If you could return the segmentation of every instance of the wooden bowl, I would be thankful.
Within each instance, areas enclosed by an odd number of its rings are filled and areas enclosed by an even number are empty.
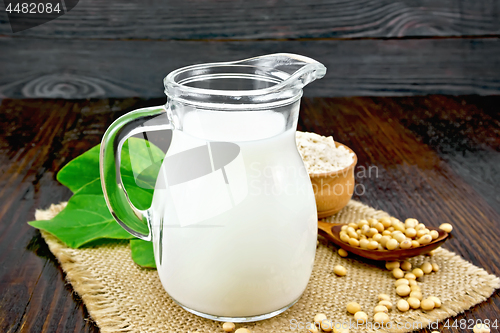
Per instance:
[[[337,147],[342,146],[350,152],[354,154],[352,164],[341,170],[323,173],[313,173],[309,175],[313,186],[317,206],[318,218],[324,218],[335,214],[345,207],[352,197],[354,189],[354,169],[357,163],[357,155],[348,147],[339,142],[335,142]]]
[[[430,230],[434,230],[438,231],[439,237],[428,244],[416,248],[392,250],[393,251],[385,250],[369,250],[356,247],[344,242],[340,238],[341,227],[346,224],[336,224],[318,221],[318,230],[319,234],[347,251],[362,257],[373,260],[382,261],[388,261],[401,260],[423,254],[425,254],[439,247],[448,239],[450,235],[442,230],[432,227],[426,227]]]

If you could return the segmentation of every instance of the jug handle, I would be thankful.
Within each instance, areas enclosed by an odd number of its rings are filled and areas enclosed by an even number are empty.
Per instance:
[[[123,184],[120,171],[121,153],[123,145],[127,139],[136,134],[148,131],[168,130],[172,128],[171,123],[155,125],[144,124],[161,115],[167,115],[166,110],[164,106],[152,107],[137,109],[122,116],[112,123],[105,133],[101,142],[100,155],[100,168],[101,184],[103,191],[105,200],[110,211],[115,220],[127,231],[134,236],[144,240],[151,241],[151,235],[149,223],[149,210],[140,210],[133,205]]]

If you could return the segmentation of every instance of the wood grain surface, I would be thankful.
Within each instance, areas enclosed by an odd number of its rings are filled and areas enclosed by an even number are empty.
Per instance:
[[[417,36],[463,36],[496,35],[500,34],[500,8],[496,0],[401,0],[397,1],[385,0],[317,0],[301,1],[279,0],[253,1],[238,0],[196,1],[125,1],[80,0],[75,8],[60,18],[36,28],[21,32],[15,35],[49,38],[62,38],[178,40],[224,40],[322,38],[408,37]],[[0,11],[0,34],[12,34],[4,11]]]
[[[392,96],[434,94],[468,94],[491,95],[499,93],[499,67],[500,8],[498,0],[351,0],[271,0],[259,1],[231,0],[136,2],[127,1],[81,0],[73,9],[57,19],[19,33],[12,33],[6,11],[0,9],[0,97],[21,98],[126,98],[130,97],[159,98],[163,93],[161,79],[174,68],[203,62],[235,60],[276,52],[292,52],[308,55],[325,63],[330,70],[321,86],[310,87],[305,96]]]
[[[358,188],[354,198],[398,217],[415,217],[432,226],[447,222],[454,224],[453,238],[444,245],[489,272],[500,276],[500,254],[497,249],[499,242],[500,214],[498,189],[500,170],[500,117],[498,111],[500,97],[455,97],[435,95],[424,97],[378,98],[305,98],[302,102],[299,129],[333,136],[356,151],[359,163],[356,169]],[[78,297],[64,279],[64,274],[37,231],[25,223],[34,218],[35,210],[70,198],[71,192],[56,181],[55,175],[66,163],[98,143],[108,125],[121,114],[140,107],[161,104],[163,100],[111,99],[74,101],[33,99],[21,100],[3,99],[0,105],[0,237],[0,332],[98,332]],[[497,290],[490,299],[453,319],[500,319],[500,294]],[[467,330],[440,328],[440,332],[468,332]]]
[[[139,41],[67,40],[61,39],[48,41],[40,39],[0,37],[0,97],[33,98],[47,97],[54,98],[100,98],[109,96],[122,97],[163,97],[163,78],[171,71],[180,67],[198,63],[238,60],[254,56],[278,52],[290,52],[309,56],[325,64],[328,70],[326,76],[320,81],[312,84],[305,89],[306,96],[387,95],[408,95],[436,93],[449,94],[460,94],[471,93],[485,95],[499,93],[500,86],[500,38],[464,39],[352,40],[266,41],[197,42],[189,41]]]

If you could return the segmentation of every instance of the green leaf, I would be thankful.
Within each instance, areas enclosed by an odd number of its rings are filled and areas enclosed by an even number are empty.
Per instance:
[[[152,242],[142,240],[138,239],[132,239],[130,242],[132,259],[133,259],[135,263],[143,267],[150,268],[156,268],[156,265],[154,257],[153,245]]]
[[[51,220],[45,221],[32,221],[28,223],[36,228],[47,231],[55,236],[68,246],[75,248],[91,243],[96,245],[96,240],[115,239],[131,239],[132,256],[135,262],[144,267],[155,268],[152,243],[136,239],[122,228],[113,218],[107,207],[101,186],[99,167],[100,144],[71,161],[58,173],[57,178],[60,182],[74,192],[65,209]],[[123,183],[133,204],[139,209],[143,210],[150,207],[156,179],[164,156],[163,152],[157,147],[144,140],[136,138],[130,138],[125,143],[122,150],[120,167]]]
[[[125,142],[122,149],[120,170],[122,176],[122,180],[132,202],[138,209],[144,210],[149,208],[151,203],[157,176],[163,159],[165,154],[162,150],[145,140],[132,137]],[[61,169],[57,175],[57,180],[67,187],[74,193],[90,182],[100,179],[99,162],[100,145],[98,145],[69,162],[66,166]]]
[[[99,165],[99,159],[100,145],[97,145],[71,161],[60,170],[57,175],[57,180],[62,184],[70,189],[74,193],[76,192],[87,184],[95,180],[100,178]]]
[[[145,140],[134,138],[129,138],[122,148],[121,161],[121,173],[123,184],[129,195],[131,201],[139,210],[145,210],[149,208],[151,204],[155,185],[158,173],[165,154],[162,150]]]
[[[161,162],[166,154],[160,149],[146,140],[135,138],[129,138],[123,147],[121,157],[121,172],[126,175],[135,176],[134,178],[140,178],[149,182],[156,179]],[[154,188],[154,182],[151,187]]]
[[[51,233],[68,246],[73,248],[77,248],[90,242],[99,239],[107,238],[118,239],[132,239],[134,237],[124,230],[113,218],[108,209],[103,196],[99,178],[84,186],[70,199],[66,208],[52,219],[28,222],[31,226]]]

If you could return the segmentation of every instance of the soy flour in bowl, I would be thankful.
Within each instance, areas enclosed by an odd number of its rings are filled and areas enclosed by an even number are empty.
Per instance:
[[[351,165],[354,159],[354,154],[341,145],[337,147],[332,137],[326,137],[313,133],[296,131],[296,141],[299,152],[304,162],[309,174],[323,173],[341,170]]]

